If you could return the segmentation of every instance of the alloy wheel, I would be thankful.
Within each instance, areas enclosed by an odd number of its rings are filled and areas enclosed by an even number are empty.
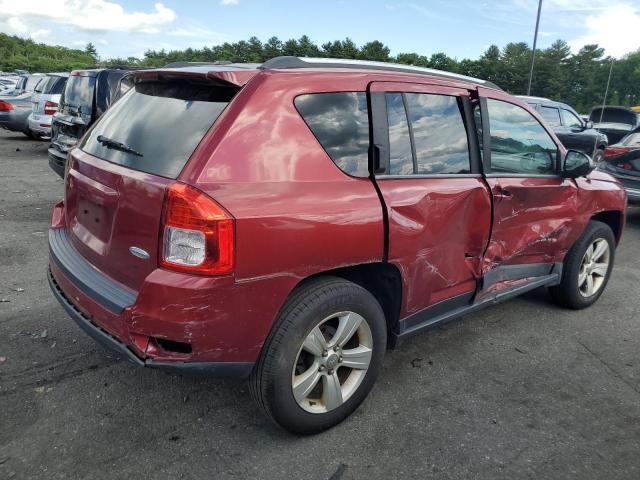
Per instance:
[[[608,242],[602,238],[598,238],[593,241],[586,250],[582,258],[578,278],[578,286],[580,293],[583,297],[590,297],[597,293],[604,285],[609,268],[610,258],[610,248]]]
[[[373,337],[367,321],[360,314],[350,311],[344,311],[332,315],[319,322],[308,334],[298,352],[292,375],[292,389],[295,400],[302,409],[311,413],[325,413],[337,408],[349,399],[362,383],[371,362],[373,349]]]

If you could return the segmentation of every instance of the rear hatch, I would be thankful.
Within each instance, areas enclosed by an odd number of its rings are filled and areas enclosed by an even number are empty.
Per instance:
[[[71,151],[66,179],[65,196],[67,235],[79,253],[100,271],[132,289],[138,291],[144,279],[157,265],[162,212],[166,189],[178,176],[199,143],[223,110],[239,90],[239,86],[212,78],[204,72],[198,76],[188,72],[154,73],[137,77],[135,86],[107,111],[86,134],[76,149]],[[143,250],[150,256],[146,261],[130,254],[131,246]]]
[[[610,144],[618,143],[621,139],[638,125],[638,114],[629,108],[623,107],[597,107],[592,109],[589,119],[594,123],[594,127],[603,133],[607,134],[609,143]]]
[[[32,112],[34,121],[45,121],[44,117],[52,115],[57,110],[61,94],[63,91],[66,83],[67,77],[58,75],[47,75],[37,86],[32,99]]]
[[[608,146],[605,150],[604,154],[605,156],[603,164],[604,169],[616,175],[624,185],[634,188],[638,188],[640,183],[640,129],[637,130],[624,137],[621,141],[616,144]]]
[[[74,147],[90,125],[94,108],[94,96],[98,71],[74,71],[70,76],[60,100],[58,111],[54,116],[54,120],[52,124],[52,134],[51,147],[63,154],[65,154]]]

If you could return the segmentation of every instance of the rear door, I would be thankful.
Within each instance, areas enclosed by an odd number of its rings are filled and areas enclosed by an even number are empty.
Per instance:
[[[471,102],[472,92],[466,89],[424,84],[376,82],[370,85],[370,96],[373,109],[373,141],[375,180],[384,202],[388,219],[387,259],[399,268],[405,281],[402,315],[407,316],[447,300],[448,309],[456,306],[452,303],[469,304],[476,289],[476,280],[479,276],[480,260],[488,241],[491,218],[490,195],[480,173],[479,154],[472,117]]]
[[[500,282],[548,275],[560,254],[568,248],[567,239],[571,225],[577,213],[577,187],[573,180],[562,178],[560,174],[560,162],[564,149],[556,143],[552,136],[535,116],[518,104],[510,101],[511,97],[496,91],[480,89],[482,95],[483,161],[486,180],[491,190],[493,202],[493,222],[490,242],[484,257],[483,273],[485,277],[482,286],[486,289]]]
[[[66,176],[65,203],[67,235],[79,253],[100,271],[134,290],[138,290],[143,280],[157,265],[159,231],[166,188],[178,176],[198,144],[237,91],[237,87],[221,87],[209,84],[202,75],[197,83],[176,79],[142,81],[104,114],[70,154]],[[146,260],[130,254],[130,247],[138,247],[149,254]]]

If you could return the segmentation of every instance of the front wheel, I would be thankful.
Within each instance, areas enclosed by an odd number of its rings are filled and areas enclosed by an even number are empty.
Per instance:
[[[614,262],[615,250],[615,241],[613,233],[609,226],[601,222],[591,221],[581,236],[567,254],[564,263],[561,284],[550,288],[550,293],[557,303],[568,308],[579,309],[585,308],[593,304],[603,292],[610,277]]]
[[[336,278],[323,278],[312,281],[295,292],[285,305],[273,330],[266,343],[251,378],[251,393],[257,403],[273,422],[291,432],[301,434],[313,434],[329,428],[341,422],[357,408],[370,391],[381,368],[386,347],[386,323],[381,307],[373,296],[365,289],[348,281]]]

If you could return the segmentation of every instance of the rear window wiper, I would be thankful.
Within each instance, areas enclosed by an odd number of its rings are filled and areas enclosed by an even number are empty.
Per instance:
[[[108,148],[111,148],[132,154],[141,157],[144,155],[137,151],[121,142],[116,141],[102,135],[99,135],[96,140]]]

